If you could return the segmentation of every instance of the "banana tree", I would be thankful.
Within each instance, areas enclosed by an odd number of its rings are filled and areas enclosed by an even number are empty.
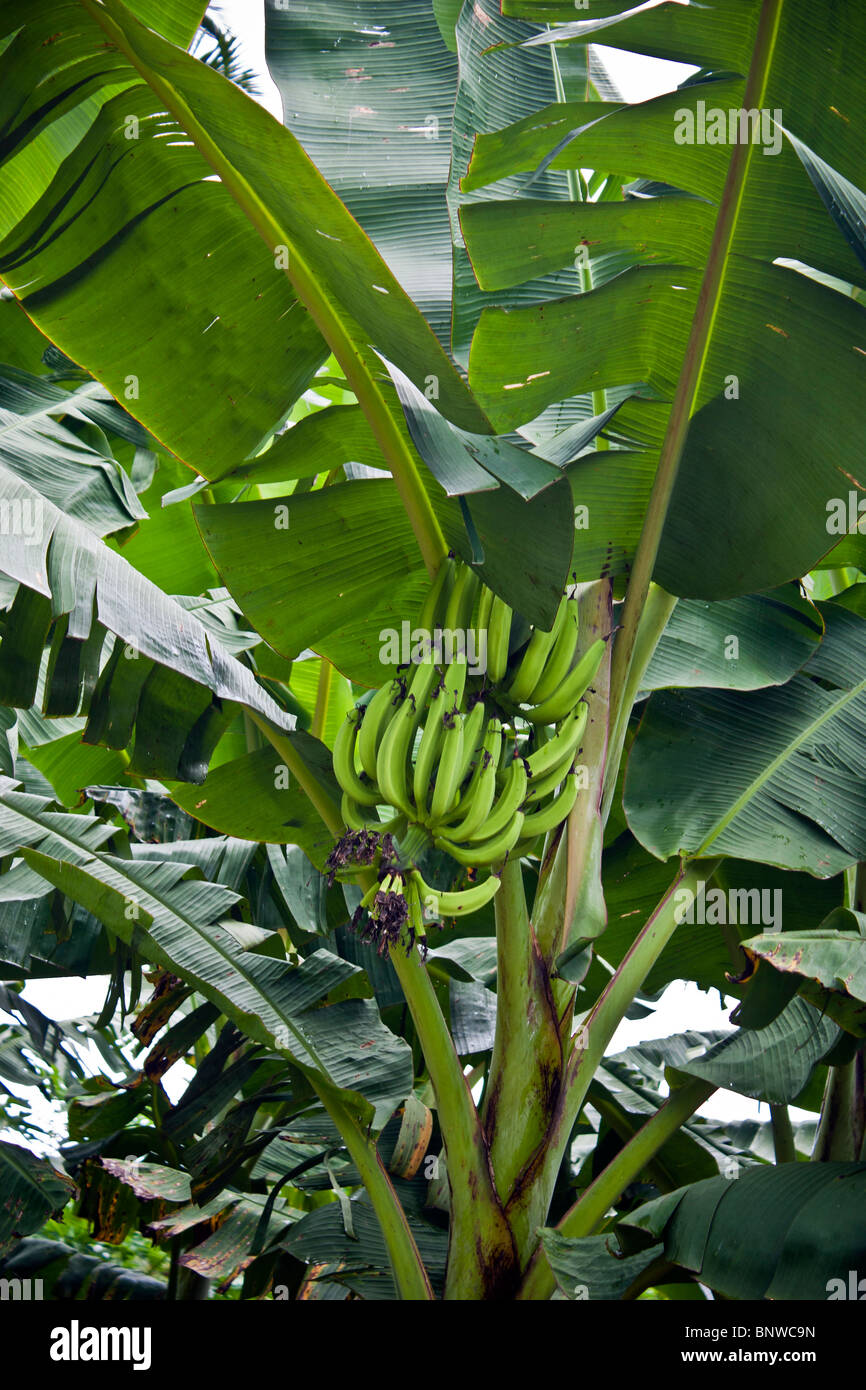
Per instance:
[[[277,1249],[353,1297],[466,1300],[660,1296],[819,1297],[863,1255],[864,1156],[866,568],[860,522],[866,174],[857,62],[866,16],[840,3],[817,54],[806,0],[731,0],[628,11],[606,3],[580,21],[564,1],[266,6],[269,50],[287,124],[186,50],[203,15],[193,0],[66,0],[61,4],[9,2],[2,13],[4,211],[0,223],[2,638],[0,642],[0,950],[7,979],[112,963],[112,1008],[144,963],[183,986],[163,1061],[194,1049],[212,1027],[244,1050],[220,1095],[238,1240],[273,1283]],[[610,1056],[617,1028],[678,979],[738,998],[732,1032],[681,1035]],[[156,1223],[178,1240],[227,1177],[201,1161],[212,1111],[153,1102],[156,1128],[186,1128],[192,1151],[146,1148],[194,1209]],[[590,48],[594,40],[696,68],[679,89],[642,104],[623,102]],[[769,1127],[726,1131],[697,1114],[719,1087],[769,1103]],[[314,1147],[257,1169],[252,1149],[272,1131]],[[777,1215],[749,1266],[730,1253],[770,1202]],[[106,1172],[148,1202],[166,1194],[124,1169],[105,1151]],[[306,1177],[334,1200],[274,1207]],[[118,1096],[103,1139],[115,1142],[129,1120]],[[790,1103],[818,1115],[814,1133],[789,1117]],[[713,1209],[712,1240],[692,1235]]]

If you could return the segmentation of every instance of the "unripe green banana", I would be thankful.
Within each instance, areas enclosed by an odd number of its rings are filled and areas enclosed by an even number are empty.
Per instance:
[[[525,819],[522,812],[517,812],[509,823],[498,835],[467,845],[455,845],[450,841],[440,837],[434,841],[437,847],[445,851],[458,862],[467,866],[478,867],[488,866],[503,860],[514,847],[521,836]]]
[[[455,580],[456,564],[452,557],[446,556],[442,560],[425,599],[419,617],[418,626],[426,632],[432,633],[437,626],[441,625],[439,619],[444,616]]]
[[[376,806],[382,799],[381,792],[375,783],[364,783],[355,771],[354,754],[359,728],[359,716],[357,710],[350,710],[338,729],[333,748],[332,759],[335,776],[342,789],[361,805]]]
[[[402,688],[399,681],[393,680],[385,683],[374,695],[367,706],[358,736],[358,752],[363,769],[370,778],[375,780],[378,748],[386,726],[394,712],[394,708]]]
[[[471,770],[473,761],[480,754],[483,743],[486,721],[486,710],[482,700],[478,700],[466,716],[464,722],[464,732],[461,764],[459,769],[457,787],[461,787]]]
[[[452,809],[459,786],[464,740],[464,716],[459,713],[453,716],[453,723],[445,730],[440,758],[427,822],[432,828]]]
[[[438,674],[437,668],[431,662],[418,664],[410,689],[382,737],[377,757],[377,780],[385,799],[391,806],[404,812],[412,819],[415,814],[408,783],[407,764],[413,738],[421,719],[427,698]]]
[[[487,650],[487,674],[491,684],[497,684],[505,674],[507,668],[512,615],[512,609],[496,594],[491,607],[488,627]]]
[[[379,820],[372,808],[359,805],[348,793],[344,792],[341,801],[341,815],[347,828],[357,830],[370,829],[383,833],[387,833],[398,838],[405,832],[406,818],[403,814],[395,812],[391,818],[385,821]]]
[[[537,809],[537,804],[552,792],[560,785],[571,770],[574,755],[573,751],[565,755],[561,762],[542,775],[530,778],[525,804],[527,810],[533,808]]]
[[[569,775],[562,790],[547,806],[536,812],[525,815],[522,833],[524,840],[534,839],[539,835],[554,829],[570,814],[576,800],[578,792],[577,778]]]
[[[408,922],[410,930],[414,937],[414,941],[421,944],[422,956],[426,956],[426,941],[427,937],[419,889],[414,877],[410,874],[404,885],[404,894],[407,900],[409,917]]]
[[[527,775],[522,760],[518,759],[511,764],[508,772],[505,785],[483,827],[472,836],[473,841],[495,837],[505,830],[519,809],[525,798],[527,787]]]
[[[420,817],[423,821],[427,811],[427,797],[432,774],[440,753],[445,730],[443,719],[446,695],[444,681],[441,688],[430,703],[426,721],[416,758],[413,775],[413,797]]]
[[[553,738],[544,743],[527,757],[528,770],[532,779],[543,776],[555,767],[559,767],[565,757],[576,749],[584,732],[588,715],[588,706],[582,702],[567,716]]]
[[[460,807],[464,813],[460,819],[444,828],[440,828],[441,839],[458,844],[464,842],[484,826],[490,813],[496,793],[496,778],[499,743],[501,739],[501,725],[497,719],[491,719],[488,723],[478,763]]]
[[[476,644],[475,648],[476,656],[480,656],[482,650],[481,645],[481,632],[485,634],[484,640],[486,644],[486,635],[489,623],[492,606],[495,597],[493,591],[481,582],[475,601],[472,617],[472,626],[476,634]]]
[[[565,599],[563,599],[558,610],[552,629],[548,632],[535,628],[513,678],[506,690],[509,699],[518,704],[529,701],[536,684],[541,677],[547,657],[554,645],[561,629],[565,614]]]
[[[589,686],[597,671],[602,659],[606,644],[604,639],[598,638],[591,646],[554,693],[545,700],[524,713],[524,718],[533,723],[554,723],[564,718],[576,705]]]
[[[461,709],[463,700],[467,675],[467,664],[465,660],[455,660],[448,667],[445,673],[442,692],[443,700],[442,708],[443,716]]]
[[[423,906],[437,912],[444,917],[466,915],[479,909],[491,900],[500,887],[500,880],[493,874],[488,879],[467,889],[455,892],[441,892],[427,885],[417,870],[413,870],[412,875],[418,889]]]
[[[546,662],[540,678],[529,697],[529,701],[534,704],[540,703],[554,693],[572,668],[578,636],[579,624],[577,600],[566,598],[564,618],[560,631]]]
[[[466,631],[469,625],[476,593],[480,585],[477,574],[468,565],[462,564],[458,570],[453,588],[450,595],[443,624],[444,628],[453,631]]]

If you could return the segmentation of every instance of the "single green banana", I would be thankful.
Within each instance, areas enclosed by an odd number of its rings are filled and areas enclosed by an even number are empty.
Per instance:
[[[377,755],[377,781],[382,791],[384,800],[413,819],[415,812],[408,782],[408,761],[414,735],[420,723],[429,693],[438,675],[437,667],[426,662],[418,665],[409,690],[383,735]]]
[[[407,822],[405,815],[395,812],[388,820],[382,821],[374,815],[372,808],[360,806],[344,791],[341,802],[341,812],[344,822],[349,829],[371,829],[383,834],[387,833],[398,839],[405,833]]]
[[[375,781],[378,748],[386,726],[393,714],[402,687],[396,679],[385,683],[376,693],[368,704],[361,725],[358,737],[358,751],[362,767],[369,777]]]
[[[477,574],[469,565],[460,564],[445,613],[443,627],[452,631],[464,631],[468,628],[476,594],[480,584]]]
[[[527,787],[527,775],[522,760],[518,759],[512,763],[508,773],[505,785],[484,825],[471,838],[473,842],[498,836],[510,823],[525,799]]]
[[[431,634],[439,623],[439,619],[444,615],[455,579],[456,562],[447,555],[441,562],[439,568],[424,600],[417,626]]]
[[[406,880],[404,886],[404,894],[407,900],[409,916],[409,927],[414,936],[414,942],[420,944],[422,949],[422,956],[426,955],[426,946],[427,936],[422,907],[419,888],[411,874]]]
[[[528,840],[554,829],[570,814],[576,800],[578,792],[577,778],[569,775],[562,790],[547,806],[538,811],[525,815],[523,823],[523,839]]]
[[[486,905],[493,897],[500,887],[500,881],[495,875],[467,889],[454,892],[441,892],[427,885],[417,870],[413,870],[412,875],[418,889],[424,909],[437,912],[444,917],[467,915]]]
[[[476,652],[480,651],[479,645],[481,632],[487,632],[493,602],[495,597],[493,591],[481,582],[475,601],[472,617],[472,626],[476,633]]]
[[[536,704],[546,699],[556,691],[573,666],[579,628],[578,605],[576,599],[566,599],[564,621],[538,681],[528,698],[529,702]]]
[[[501,740],[501,724],[496,718],[488,722],[478,762],[464,797],[460,803],[461,819],[447,825],[447,829],[440,827],[440,834],[442,839],[459,844],[467,840],[484,825],[490,813],[496,794],[496,776],[498,761],[499,744]]]
[[[517,812],[507,826],[497,835],[484,840],[462,845],[456,845],[450,841],[440,837],[434,841],[435,845],[446,852],[459,863],[472,867],[485,867],[501,861],[514,848],[521,836],[525,818],[522,812]]]
[[[487,675],[493,685],[502,680],[507,668],[512,617],[512,609],[496,594],[491,607],[488,627],[487,650]]]
[[[452,725],[445,730],[440,757],[427,823],[431,828],[436,826],[444,815],[452,809],[460,783],[460,772],[462,765],[465,719],[463,715],[459,713],[454,716]]]
[[[563,598],[557,611],[553,626],[549,632],[535,628],[513,678],[506,690],[509,699],[518,704],[529,701],[536,684],[541,677],[546,660],[558,637],[565,619],[567,599]]]
[[[479,699],[465,717],[464,724],[464,734],[461,764],[459,769],[457,786],[460,787],[471,772],[473,762],[480,754],[484,739],[486,720],[486,711],[483,701]]]
[[[554,723],[564,718],[577,704],[591,683],[600,665],[606,645],[605,639],[599,638],[594,642],[554,693],[541,703],[526,711],[523,716],[532,723]]]
[[[397,813],[386,821],[379,820],[374,813],[372,808],[359,805],[348,793],[344,792],[341,801],[341,814],[346,827],[357,830],[372,829],[382,833],[388,833],[399,837],[405,824],[405,817]]]
[[[425,817],[427,810],[427,797],[431,778],[440,752],[445,730],[443,719],[446,697],[445,681],[430,703],[420,744],[417,751],[413,774],[413,795],[415,804],[421,819]]]
[[[380,790],[375,783],[364,783],[355,770],[354,754],[359,728],[359,716],[357,710],[350,710],[338,729],[333,748],[332,759],[335,776],[342,789],[361,805],[374,806],[381,802],[382,798]]]
[[[443,697],[442,712],[446,715],[460,709],[462,705],[467,675],[467,664],[465,660],[454,660],[448,667],[445,673],[442,693]]]
[[[530,779],[525,804],[527,809],[537,809],[537,805],[560,785],[571,770],[574,755],[572,751],[563,758],[562,762],[541,776]]]
[[[553,738],[539,746],[526,760],[531,779],[543,776],[555,767],[559,767],[566,755],[572,754],[579,744],[585,728],[588,715],[588,706],[582,702],[564,720]]]

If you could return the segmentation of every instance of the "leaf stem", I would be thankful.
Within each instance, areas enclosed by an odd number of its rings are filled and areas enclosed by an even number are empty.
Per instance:
[[[382,1229],[400,1298],[405,1301],[432,1301],[434,1296],[428,1276],[406,1217],[375,1144],[362,1133],[356,1121],[331,1087],[320,1086],[311,1078],[312,1085],[345,1142],[349,1153],[358,1170]]]
[[[505,1287],[514,1285],[515,1247],[493,1183],[487,1146],[475,1105],[430,978],[415,948],[407,956],[398,948],[389,955],[408,1004],[432,1082],[446,1154],[451,1198],[451,1227],[445,1300],[474,1301],[499,1297]]]
[[[518,1175],[543,1140],[549,1123],[549,1101],[560,1082],[563,1064],[562,1046],[549,975],[529,919],[520,861],[508,859],[502,869],[501,886],[494,899],[497,949],[497,1000],[495,1038],[482,1113],[497,1189],[503,1201],[510,1195]]]
[[[338,838],[344,834],[345,828],[340,809],[316,779],[287,735],[273,728],[268,719],[246,706],[245,711],[286,763],[286,765],[310,800],[327,828]]]
[[[716,1088],[711,1082],[692,1078],[675,1090],[660,1108],[632,1137],[562,1218],[555,1228],[562,1236],[575,1238],[592,1235],[603,1222],[608,1209],[613,1206],[627,1186],[639,1176],[660,1149],[713,1093]],[[518,1300],[542,1301],[550,1298],[555,1288],[555,1279],[540,1243],[527,1269],[525,1278],[517,1295]]]
[[[770,1112],[776,1164],[795,1162],[797,1158],[793,1130],[788,1111],[787,1105],[770,1103]]]
[[[724,284],[753,151],[752,142],[734,143],[698,300],[654,480],[651,495],[628,584],[621,629],[615,645],[612,673],[613,710],[623,705],[639,622],[649,587],[692,416],[695,409]],[[763,0],[743,101],[744,109],[762,108],[784,0]]]
[[[605,772],[602,820],[606,825],[614,795],[630,716],[644,676],[676,604],[677,600],[658,585],[650,583],[639,619],[634,649],[624,688],[611,692],[611,735],[609,755]]]
[[[687,891],[696,894],[699,880],[711,881],[722,861],[718,858],[681,867],[670,887],[637,936],[588,1016],[575,1035],[560,1095],[544,1147],[539,1153],[534,1167],[521,1174],[521,1193],[507,1205],[513,1226],[518,1219],[535,1229],[543,1224],[563,1154],[595,1073],[615,1032],[641,985],[679,924],[679,895]],[[525,1209],[520,1217],[514,1208],[519,1206]]]

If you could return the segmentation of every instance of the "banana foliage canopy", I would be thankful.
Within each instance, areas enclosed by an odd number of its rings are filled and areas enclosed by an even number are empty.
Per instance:
[[[181,1298],[446,1299],[637,1298],[818,1299],[866,1258],[866,500],[866,92],[866,7],[852,1],[716,0],[635,7],[613,0],[312,0],[300,7],[264,2],[268,66],[284,107],[282,124],[259,105],[233,39],[200,0],[3,0],[0,18],[0,1172],[0,1276],[43,1279],[50,1297]],[[729,996],[732,1026],[610,1050],[621,1019],[647,1017],[676,981]],[[107,979],[100,1014],[58,1024],[39,1011],[22,984],[79,976]],[[662,95],[627,100],[597,47],[683,64]],[[770,1104],[771,1120],[723,1122],[700,1112],[717,1088]],[[38,1087],[65,1108],[61,1157],[21,1096]],[[96,1257],[91,1241],[137,1251],[135,1268]]]

